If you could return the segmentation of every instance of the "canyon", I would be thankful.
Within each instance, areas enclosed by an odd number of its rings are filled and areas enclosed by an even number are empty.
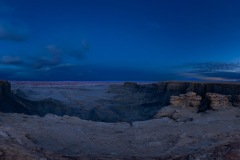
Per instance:
[[[218,83],[196,82],[157,82],[153,83],[115,82],[110,83],[104,82],[95,83],[93,82],[86,83],[80,82],[14,82],[0,81],[0,135],[1,139],[0,144],[0,158],[5,159],[125,159],[181,159],[185,160],[202,159],[219,159],[236,160],[240,158],[240,87],[240,83]]]

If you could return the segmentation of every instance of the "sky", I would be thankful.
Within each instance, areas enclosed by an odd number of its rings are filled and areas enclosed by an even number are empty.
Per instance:
[[[138,0],[22,0],[0,0],[0,79],[27,81],[163,81],[170,80],[193,81],[240,81],[240,1],[235,0]]]

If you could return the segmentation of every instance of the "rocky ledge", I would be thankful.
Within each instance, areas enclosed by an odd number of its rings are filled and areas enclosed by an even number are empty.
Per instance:
[[[92,94],[89,90],[94,88],[86,87],[62,86],[58,88],[54,87],[38,88],[34,87],[28,92],[22,89],[11,91],[11,85],[7,82],[1,82],[1,93],[0,110],[7,113],[0,113],[0,159],[6,160],[15,159],[58,160],[106,159],[131,160],[142,159],[156,160],[160,159],[165,160],[214,160],[218,159],[225,160],[240,160],[240,154],[239,146],[240,142],[240,131],[239,84],[188,83],[184,82],[163,82],[151,84],[143,84],[129,83],[105,86],[101,90],[96,86],[98,90]],[[71,101],[71,105],[81,104],[81,106],[72,110],[59,99],[57,99],[60,93],[68,96]],[[92,100],[87,97],[100,95],[101,99],[94,99],[89,103],[84,104],[83,101],[76,101],[84,96],[83,100]],[[99,122],[84,120],[79,115],[88,115],[90,112],[91,118]],[[36,100],[32,99],[32,95],[43,96],[43,100]],[[109,122],[113,122],[114,117],[117,123],[104,123],[104,117],[108,117]],[[53,96],[48,102],[45,98],[51,95]],[[98,109],[93,111],[95,105],[101,105]],[[70,96],[77,95],[73,102]],[[127,123],[122,120],[132,120]],[[89,104],[93,107],[88,109]],[[86,107],[84,111],[80,109]],[[40,92],[36,92],[42,89],[44,89]],[[75,114],[75,116],[66,116]]]
[[[233,107],[239,107],[237,106],[233,106],[232,97],[231,95],[225,95],[214,93],[206,93],[204,97],[205,98],[203,98],[192,91],[185,94],[181,94],[178,96],[171,96],[170,99],[170,105],[162,108],[158,111],[154,117],[155,118],[168,117],[177,121],[191,121],[195,115],[196,117],[198,112],[204,112],[207,110],[216,110],[227,109]],[[235,99],[235,103],[239,103],[240,102],[236,101],[240,99]],[[234,97],[239,97],[239,95],[238,95]]]
[[[68,115],[78,117],[82,119],[89,120],[107,122],[127,122],[142,121],[152,119],[160,109],[171,104],[174,106],[180,106],[184,107],[188,106],[197,107],[197,112],[203,112],[209,109],[217,110],[218,109],[230,106],[239,107],[240,105],[240,83],[204,83],[182,82],[163,82],[148,84],[139,84],[131,82],[127,82],[123,84],[104,84],[101,90],[101,85],[95,86],[83,87],[79,87],[74,83],[75,88],[69,84],[59,88],[57,87],[52,87],[54,83],[45,88],[43,84],[39,87],[34,82],[34,87],[29,89],[25,86],[16,88],[16,85],[11,92],[11,86],[9,82],[1,81],[0,84],[0,111],[7,113],[22,113],[30,115],[35,115],[44,116],[49,113],[61,116]],[[50,94],[47,92],[51,92],[51,96],[49,97]]]

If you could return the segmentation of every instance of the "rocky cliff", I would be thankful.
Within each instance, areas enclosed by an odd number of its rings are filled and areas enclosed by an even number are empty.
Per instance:
[[[32,109],[29,107],[34,107],[30,105],[32,104],[27,103],[29,102],[28,101],[17,97],[18,96],[14,96],[11,92],[11,86],[9,82],[5,81],[0,81],[0,111],[5,112],[23,113],[30,114],[30,112],[28,112]]]
[[[150,84],[142,84],[130,83],[107,86],[86,86],[62,86],[31,88],[31,92],[26,92],[25,87],[21,90],[16,91],[14,86],[12,92],[9,82],[1,82],[1,93],[0,110],[3,112],[14,112],[41,115],[46,115],[42,117],[32,115],[5,113],[0,113],[0,159],[37,159],[47,159],[51,160],[60,159],[68,160],[79,159],[151,159],[170,159],[175,160],[206,159],[239,160],[240,156],[239,143],[240,145],[240,135],[239,120],[240,116],[238,84],[225,84],[228,85],[237,85],[226,93],[227,87],[222,88],[218,86],[210,87],[211,83],[205,83],[199,88],[195,86],[203,83],[165,82]],[[88,121],[71,116],[57,116],[52,114],[62,115],[66,114],[80,117],[101,122]],[[203,113],[198,111],[203,105],[209,106]],[[34,100],[30,95],[42,96],[42,99]],[[60,100],[64,98],[72,103],[67,104]],[[71,108],[71,105],[79,105],[79,108]],[[104,122],[113,122],[126,121],[119,123],[102,123]],[[235,106],[226,107],[231,104]],[[163,104],[171,104],[171,105],[166,106]],[[93,93],[90,89],[95,89]],[[80,110],[81,106],[85,110]]]
[[[185,94],[189,92],[194,92],[198,95],[202,97],[204,100],[206,97],[206,93],[213,93],[230,96],[230,101],[237,105],[239,103],[240,87],[240,83],[218,83],[198,82],[160,82],[158,83],[148,84],[126,83],[122,86],[129,89],[134,93],[135,92],[143,92],[147,94],[148,99],[146,100],[153,100],[159,102],[160,106],[165,106],[170,104],[170,97],[173,96],[178,96],[181,94]]]
[[[0,81],[0,98],[1,102],[10,92],[11,94],[11,86],[9,82],[5,81]]]
[[[23,113],[31,115],[38,115],[43,116],[49,113],[55,114],[61,116],[66,115],[80,117],[78,118],[89,120],[107,122],[128,122],[148,120],[153,118],[154,116],[161,108],[170,104],[170,97],[175,96],[174,102],[178,104],[181,100],[182,105],[186,105],[199,106],[199,111],[204,111],[208,109],[215,109],[221,104],[230,102],[229,104],[236,106],[240,106],[240,83],[211,83],[189,82],[163,82],[148,84],[140,84],[129,82],[122,84],[107,85],[108,87],[93,93],[84,89],[80,93],[81,89],[75,89],[71,88],[68,90],[64,91],[65,97],[59,98],[59,94],[58,90],[49,97],[46,90],[47,88],[42,92],[46,95],[44,99],[38,100],[32,100],[27,97],[33,93],[37,95],[41,93],[34,93],[34,89],[29,93],[18,90],[11,91],[11,86],[9,82],[1,81],[0,84],[0,111],[5,112]],[[209,98],[213,96],[214,101],[210,104]],[[185,95],[186,93],[190,93],[192,92],[196,93],[196,95]],[[90,97],[94,97],[97,95],[104,95],[97,98],[93,99]],[[83,93],[86,97],[80,100],[81,99]],[[72,100],[73,94],[77,97]],[[211,95],[206,93],[214,93]],[[43,88],[39,88],[40,91]]]
[[[240,101],[239,94],[240,96],[240,83],[218,83],[196,82],[163,82],[148,84],[144,84],[130,83],[128,82],[121,86],[118,86],[118,88],[122,88],[124,95],[121,96],[126,98],[122,98],[121,100],[130,101],[128,102],[137,101],[140,103],[145,103],[154,102],[160,106],[165,106],[170,104],[170,97],[173,96],[177,96],[185,94],[189,92],[193,92],[202,97],[202,101],[204,101],[199,105],[204,106],[202,105],[207,105],[209,104],[205,104],[206,96],[207,93],[214,93],[229,96],[230,98],[229,100],[233,102],[233,104],[238,105]],[[140,95],[141,93],[145,93],[141,96],[143,97],[137,97],[137,98],[133,95]],[[197,97],[196,96],[197,102],[199,97]]]
[[[48,113],[52,113],[61,116],[71,113],[71,108],[67,108],[58,102],[51,98],[45,99],[41,101],[32,101],[24,98],[15,94],[11,90],[11,85],[9,82],[5,81],[0,81],[0,111],[6,113],[22,113],[30,115],[38,115],[43,116],[47,114]]]

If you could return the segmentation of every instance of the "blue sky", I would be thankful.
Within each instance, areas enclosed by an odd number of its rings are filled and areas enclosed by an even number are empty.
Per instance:
[[[56,80],[109,81],[113,80],[124,81],[150,81],[173,80],[240,81],[240,9],[240,2],[236,0],[133,0],[34,0],[0,0],[0,79],[15,80]]]

